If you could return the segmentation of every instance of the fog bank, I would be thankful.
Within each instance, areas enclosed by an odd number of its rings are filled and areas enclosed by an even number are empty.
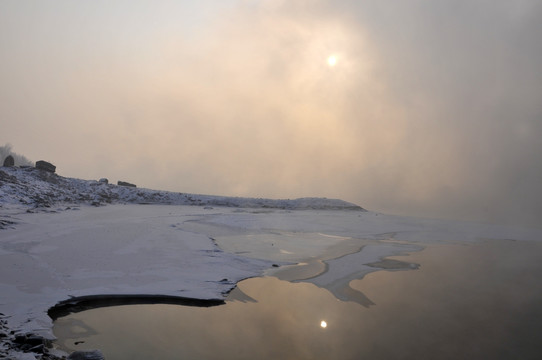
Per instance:
[[[121,179],[146,187],[194,193],[283,198],[319,196],[345,199],[369,209],[391,213],[503,222],[542,223],[542,162],[537,158],[542,151],[542,42],[542,3],[535,1],[369,1],[208,1],[197,2],[96,1],[91,3],[52,1],[45,4],[28,1],[4,1],[0,3],[0,144],[11,143],[16,151],[35,161],[42,159],[54,162],[62,176]],[[336,66],[329,66],[327,58],[335,55]]]

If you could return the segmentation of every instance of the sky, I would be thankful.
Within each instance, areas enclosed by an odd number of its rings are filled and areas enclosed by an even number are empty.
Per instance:
[[[542,224],[542,2],[535,0],[442,0],[438,1],[324,0],[77,1],[59,0],[46,1],[4,0],[0,2],[0,145],[11,144],[14,151],[34,160],[47,160],[56,165],[59,175],[89,179],[125,180],[147,188],[203,194],[280,198],[317,197],[340,198],[371,210],[394,214],[534,225]]]

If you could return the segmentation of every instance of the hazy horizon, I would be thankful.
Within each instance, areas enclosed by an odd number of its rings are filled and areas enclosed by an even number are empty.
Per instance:
[[[125,180],[147,188],[204,194],[280,198],[319,197],[338,198],[355,203],[367,209],[386,213],[537,225],[542,223],[542,102],[542,2],[533,0],[509,1],[396,1],[312,0],[95,1],[91,2],[4,0],[0,4],[0,145],[12,144],[14,151],[34,161],[45,159],[55,164],[60,175],[88,179]]]

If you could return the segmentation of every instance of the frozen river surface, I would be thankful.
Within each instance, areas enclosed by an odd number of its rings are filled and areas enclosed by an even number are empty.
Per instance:
[[[0,232],[1,312],[6,315],[10,328],[22,333],[30,332],[53,338],[52,319],[46,314],[50,308],[60,303],[73,303],[96,296],[161,296],[224,300],[240,280],[266,274],[274,277],[258,280],[272,284],[263,288],[274,289],[276,284],[289,284],[297,289],[308,288],[325,295],[303,297],[296,289],[292,301],[308,304],[309,299],[331,299],[339,306],[353,307],[352,317],[328,321],[329,327],[318,331],[333,332],[341,322],[360,321],[372,324],[360,328],[344,327],[353,331],[369,332],[378,321],[357,317],[378,313],[384,304],[397,294],[382,295],[382,300],[372,293],[386,294],[386,288],[398,290],[403,283],[431,281],[402,278],[408,274],[432,274],[416,256],[448,245],[465,250],[467,255],[482,245],[491,244],[500,249],[506,244],[514,244],[507,250],[513,254],[526,244],[537,245],[542,238],[540,230],[513,229],[500,226],[407,218],[353,210],[295,210],[159,205],[113,205],[102,207],[79,206],[48,213],[11,213],[7,215],[13,224]],[[449,274],[463,274],[467,271],[488,275],[479,282],[493,281],[492,297],[496,287],[506,294],[516,294],[509,285],[526,280],[538,270],[523,266],[541,261],[540,251],[520,252],[529,258],[522,262],[507,261],[506,253],[496,253],[489,263],[480,256],[479,264],[498,264],[503,266],[499,273],[484,272],[488,267],[475,268],[477,257],[464,262],[465,255],[440,255],[437,267],[444,263]],[[436,282],[436,288],[484,304],[471,288],[458,287],[461,281]],[[263,306],[273,294],[249,289],[245,292],[256,301],[249,306]],[[377,277],[385,273],[395,285],[365,288],[372,276]],[[417,309],[409,305],[402,308],[405,317],[412,313],[411,322],[401,321],[418,330]],[[197,309],[213,317],[225,307],[237,306],[234,301],[215,308]],[[461,315],[450,308],[435,309],[446,317]],[[498,306],[519,306],[528,310],[527,304],[512,301]],[[332,319],[333,307],[321,305],[321,309],[330,309],[325,319]],[[533,313],[526,311],[517,315],[528,319]],[[189,325],[194,330],[207,319]],[[390,259],[386,257],[406,254],[412,256]],[[309,321],[316,321],[325,314],[316,314]],[[382,272],[381,269],[418,271]]]

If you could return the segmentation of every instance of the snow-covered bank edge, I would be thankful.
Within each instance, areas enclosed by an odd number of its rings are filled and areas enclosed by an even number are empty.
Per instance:
[[[30,167],[23,168],[13,167],[0,167],[0,206],[23,206],[29,209],[36,208],[47,208],[62,204],[88,204],[96,206],[107,204],[161,204],[207,206],[234,207],[238,208],[263,209],[314,210],[318,209],[367,211],[360,206],[338,199],[316,198],[282,199],[271,199],[192,194],[164,191],[116,185],[101,181],[79,179],[63,177],[56,174]]]
[[[184,230],[181,223],[211,213],[211,209],[189,206],[153,205],[113,205],[102,207],[83,206],[71,211],[24,213],[16,214],[17,222],[16,227],[1,230],[0,255],[0,290],[2,297],[0,312],[5,314],[3,344],[8,346],[9,358],[19,358],[17,350],[31,351],[26,337],[33,346],[39,337],[44,341],[32,351],[44,351],[49,341],[54,338],[52,331],[52,320],[48,313],[52,308],[71,302],[76,305],[88,297],[113,299],[123,297],[126,302],[146,296],[149,301],[163,302],[165,297],[170,301],[201,299],[218,304],[235,286],[238,281],[258,275],[272,266],[272,262],[246,258],[222,252],[208,235]]]
[[[27,251],[26,246],[19,243],[21,239],[33,239],[31,249],[37,242],[44,243],[38,233],[27,234],[22,228],[26,228],[28,215],[34,213],[45,214],[58,214],[63,217],[73,210],[85,210],[86,205],[98,206],[116,204],[164,204],[182,206],[188,205],[210,210],[214,207],[244,209],[259,209],[265,212],[276,209],[289,210],[333,209],[365,211],[362,207],[340,200],[320,198],[277,199],[249,198],[191,194],[161,191],[109,184],[106,180],[95,181],[62,177],[52,172],[31,167],[0,167],[0,231],[15,231],[13,247],[23,246],[24,250],[16,249],[14,253],[2,245],[0,253],[8,258],[14,258],[21,255],[36,259],[40,256]],[[43,349],[53,337],[47,320],[42,317],[45,306],[42,302],[38,313],[22,309],[16,310],[13,314],[9,310],[2,320],[3,330],[0,335],[6,345],[14,350],[28,350],[29,345],[36,345],[36,337],[40,336],[43,340],[39,348]],[[157,289],[151,286],[140,293],[132,289],[109,291],[105,289],[86,289],[90,292],[81,294],[79,299],[83,299],[87,296],[111,297],[126,296],[133,298],[150,296],[156,299],[166,296],[183,298],[174,291],[169,291],[167,286]],[[220,279],[221,291],[204,290],[193,295],[208,301],[221,301],[222,296],[234,288],[237,282],[245,278],[260,275],[264,269],[272,265],[252,260],[252,264],[259,263],[256,267],[231,279]],[[3,292],[10,294],[17,292],[20,286],[25,287],[23,278],[11,284],[0,284]],[[75,299],[74,295],[66,294],[54,298],[56,302],[68,301],[66,295]],[[50,264],[39,264],[45,268],[46,274],[54,266]],[[16,265],[21,267],[25,274],[25,266],[20,263],[21,259],[13,260]],[[54,307],[58,304],[49,299],[47,306]],[[25,333],[30,334],[30,344],[25,340]],[[17,299],[14,303],[25,303],[26,299]],[[208,288],[208,281],[203,281],[203,288]],[[43,227],[42,232],[49,234]],[[132,236],[129,231],[125,236]],[[205,249],[209,252],[218,250]],[[25,264],[32,266],[32,261]],[[148,295],[154,291],[156,295]],[[43,269],[37,269],[36,273]]]

